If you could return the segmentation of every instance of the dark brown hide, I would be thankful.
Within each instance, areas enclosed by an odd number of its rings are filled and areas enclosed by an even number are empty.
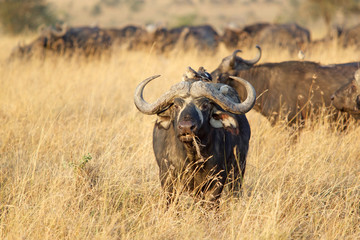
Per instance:
[[[219,82],[230,85],[237,90],[242,100],[246,96],[242,87],[235,81],[229,78],[229,76],[238,76],[248,80],[254,86],[258,97],[254,109],[270,119],[273,124],[280,119],[285,119],[293,124],[297,120],[301,120],[306,119],[314,110],[316,114],[323,107],[329,108],[331,105],[331,95],[341,86],[350,81],[353,77],[354,73],[359,67],[359,63],[355,62],[342,64],[322,65],[314,62],[302,61],[291,61],[276,63],[267,63],[253,66],[243,63],[242,58],[238,58],[232,69],[226,68],[222,68],[222,64],[212,72],[212,76],[215,82]]]
[[[356,119],[360,119],[360,72],[356,70],[354,78],[348,83],[343,86],[336,91],[331,97],[333,106],[339,110],[343,112],[345,112],[349,113]]]

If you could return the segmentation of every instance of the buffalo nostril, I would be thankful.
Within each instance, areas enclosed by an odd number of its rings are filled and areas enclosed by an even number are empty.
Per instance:
[[[331,100],[332,102],[335,98],[335,96],[333,95],[331,95]]]
[[[179,122],[178,128],[185,133],[189,133],[194,131],[196,130],[196,126],[193,122],[189,121],[183,121]]]

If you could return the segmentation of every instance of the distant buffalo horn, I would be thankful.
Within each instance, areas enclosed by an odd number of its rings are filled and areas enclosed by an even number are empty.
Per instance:
[[[62,24],[60,27],[61,30],[60,31],[53,29],[51,29],[51,34],[56,37],[61,37],[65,35],[67,30],[67,26],[66,24]]]
[[[261,49],[257,44],[256,47],[258,49],[258,53],[257,53],[256,57],[250,60],[243,60],[244,62],[250,65],[254,65],[255,64],[260,60],[261,56]]]
[[[256,48],[258,49],[258,52],[255,58],[248,60],[246,60],[242,59],[243,62],[249,65],[253,65],[257,63],[260,60],[261,56],[261,49],[257,44]],[[236,59],[237,52],[238,53],[243,51],[240,50],[235,50],[233,53],[229,63],[230,67],[233,68],[235,67]]]
[[[255,90],[251,84],[245,80],[239,77],[230,76],[230,78],[238,81],[245,86],[247,93],[247,97],[245,101],[241,103],[234,102],[231,98],[223,94],[220,89],[217,89],[213,84],[200,81],[194,82],[191,87],[191,92],[190,92],[193,97],[199,97],[203,96],[211,100],[217,104],[221,107],[226,111],[236,114],[244,114],[252,109],[255,103],[256,99],[256,94]]]
[[[235,50],[233,53],[229,64],[231,68],[233,68],[235,64],[236,60],[236,57],[237,53],[242,52],[242,51],[238,49],[239,50]]]
[[[159,113],[167,108],[172,102],[175,97],[181,95],[188,94],[191,85],[188,81],[183,81],[171,87],[170,90],[165,93],[153,103],[148,103],[144,100],[143,95],[143,91],[145,87],[148,83],[154,79],[158,78],[161,75],[156,75],[146,79],[140,83],[137,87],[135,91],[134,98],[134,102],[139,111],[145,114],[151,115]]]

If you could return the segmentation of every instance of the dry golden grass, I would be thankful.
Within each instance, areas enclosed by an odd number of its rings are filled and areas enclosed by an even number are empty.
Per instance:
[[[109,58],[84,61],[80,59],[48,58],[45,62],[34,59],[28,62],[19,61],[8,63],[0,62],[0,239],[300,239],[360,239],[360,150],[359,145],[360,127],[353,122],[346,132],[332,131],[327,122],[313,122],[305,127],[298,138],[294,139],[290,130],[281,124],[270,126],[267,120],[253,111],[247,114],[252,130],[252,134],[242,197],[236,198],[224,191],[219,211],[206,211],[185,195],[178,206],[165,211],[158,175],[158,170],[152,150],[152,128],[155,117],[143,115],[136,110],[133,103],[134,89],[139,82],[149,76],[157,74],[163,75],[148,87],[145,94],[146,99],[153,100],[173,84],[179,81],[186,67],[191,66],[196,69],[200,66],[212,71],[227,53],[223,48],[216,56],[201,56],[194,54],[174,54],[167,57],[154,55],[150,52],[129,52],[117,51]],[[2,39],[0,43],[4,50],[0,57],[4,61],[12,47],[11,39]]]

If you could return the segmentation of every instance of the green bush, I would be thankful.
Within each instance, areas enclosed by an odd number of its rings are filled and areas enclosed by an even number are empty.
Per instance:
[[[194,13],[189,14],[176,17],[174,27],[188,26],[195,25],[195,24],[197,20],[198,15]]]
[[[44,24],[47,25],[52,24],[56,22],[56,18],[48,3],[44,0],[0,0],[0,24],[4,32],[15,34],[21,33],[26,30],[36,30],[39,26]]]
[[[101,5],[98,3],[94,5],[91,11],[91,15],[93,16],[97,16],[101,14],[102,10]]]
[[[144,0],[130,0],[132,1],[128,1],[129,7],[132,12],[139,12],[144,4]]]
[[[121,0],[101,0],[103,1],[99,1],[106,5],[112,7],[119,5],[120,1]]]

